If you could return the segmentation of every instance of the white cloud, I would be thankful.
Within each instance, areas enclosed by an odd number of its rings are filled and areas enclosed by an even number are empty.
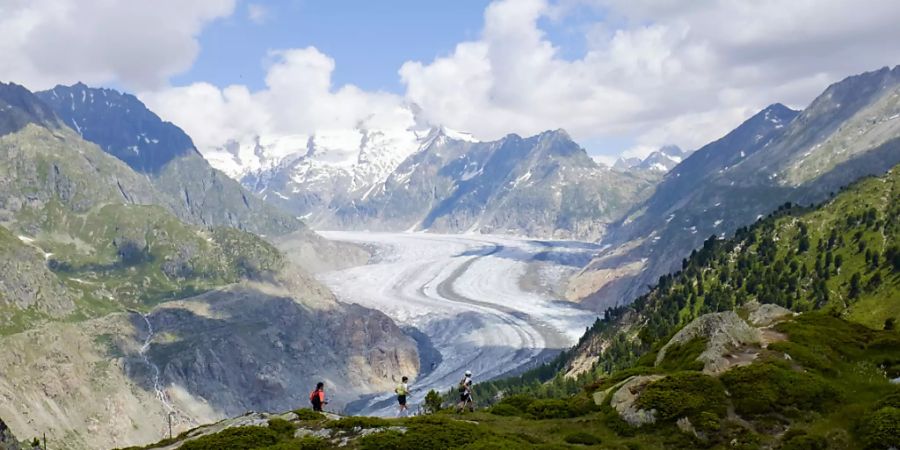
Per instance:
[[[594,153],[642,154],[670,142],[692,149],[722,135],[760,108],[776,101],[802,108],[829,83],[848,75],[900,63],[900,3],[895,0],[761,0],[757,1],[709,0],[497,0],[484,12],[484,27],[477,39],[459,43],[453,51],[429,61],[408,61],[398,71],[406,91],[398,94],[364,91],[352,85],[332,86],[331,76],[336,61],[312,48],[274,52],[263,90],[253,91],[244,85],[218,87],[203,83],[167,88],[167,79],[188,69],[199,51],[197,37],[205,25],[234,11],[236,0],[218,0],[133,2],[122,0],[0,0],[0,78],[23,83],[34,89],[80,80],[93,84],[114,84],[142,92],[142,97],[163,116],[185,127],[201,146],[218,146],[235,137],[259,134],[299,134],[354,125],[361,121],[389,128],[405,127],[412,120],[406,103],[416,103],[423,120],[474,133],[480,139],[494,139],[513,132],[528,136],[547,129],[565,128],[580,142],[634,142],[633,149],[591,147]],[[539,26],[548,20],[560,28],[577,18],[584,7],[596,9],[603,22],[577,25],[585,30],[586,52],[580,57],[561,57],[562,51]],[[262,2],[245,4],[248,20],[262,22],[271,13]]]
[[[597,139],[611,134],[635,136],[637,146],[629,152],[637,155],[666,143],[676,143],[691,149],[718,137],[761,108],[776,101],[802,108],[829,83],[848,75],[900,63],[900,48],[892,43],[900,41],[900,2],[889,0],[846,1],[774,0],[747,2],[728,0],[700,0],[695,2],[644,0],[573,0],[550,4],[542,0],[499,0],[485,11],[485,28],[478,40],[460,43],[451,54],[426,62],[407,62],[400,71],[409,99],[422,107],[429,120],[470,131],[480,138],[497,138],[511,131],[527,135],[562,126],[577,139]],[[606,23],[597,24],[587,36],[588,50],[580,59],[565,59],[537,25],[543,16],[559,22],[585,5],[602,10]]]
[[[173,75],[188,70],[200,49],[196,38],[205,24],[232,13],[235,0],[165,0],[143,1],[115,0],[0,0],[0,79],[17,82],[33,89],[47,88],[59,83],[82,81],[93,84],[121,84],[130,88],[161,87]]]
[[[400,96],[381,92],[367,92],[351,85],[333,87],[331,81],[335,62],[313,47],[273,52],[270,56],[273,62],[267,71],[265,88],[255,92],[242,85],[233,85],[220,89],[207,83],[195,83],[190,85],[140,93],[140,98],[163,117],[183,127],[192,137],[200,150],[207,151],[220,147],[230,140],[246,142],[259,135],[271,137],[314,133],[319,131],[351,129],[361,124],[376,129],[405,129],[414,126],[413,114]]]
[[[269,10],[264,5],[256,3],[250,3],[247,7],[247,16],[250,21],[258,25],[264,24],[269,16]]]

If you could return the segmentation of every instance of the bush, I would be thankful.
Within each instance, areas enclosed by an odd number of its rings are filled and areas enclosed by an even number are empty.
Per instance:
[[[795,371],[781,363],[765,362],[736,368],[724,374],[721,379],[731,395],[737,414],[755,416],[771,413],[782,413],[792,408],[822,412],[839,398],[839,392],[826,380],[820,376],[809,373]]]
[[[530,396],[522,394],[518,394],[502,398],[498,405],[507,405],[520,411],[524,413],[528,408],[536,399]]]
[[[449,448],[459,448],[476,442],[480,439],[489,436],[478,426],[471,423],[453,420],[449,420],[436,416],[427,416],[410,419],[407,423],[407,429],[406,433],[389,430],[363,437],[358,442],[361,449],[432,450],[441,450]]]
[[[575,432],[565,437],[565,441],[570,444],[587,445],[597,445],[601,443],[601,440],[597,437],[589,433],[585,432]]]
[[[332,448],[330,443],[326,439],[309,436],[295,439],[266,447],[262,447],[257,450],[325,450]]]
[[[310,409],[300,409],[292,411],[298,415],[298,420],[324,420],[326,417],[322,414],[318,412],[314,411]]]
[[[696,372],[679,372],[650,384],[641,394],[637,401],[637,405],[643,409],[656,409],[659,421],[674,421],[682,417],[688,417],[693,424],[698,424],[702,421],[705,427],[711,421],[709,415],[700,415],[705,412],[711,414],[717,418],[724,416],[726,409],[726,398],[723,386],[718,379]]]
[[[280,440],[278,434],[274,431],[266,427],[252,426],[232,428],[215,434],[202,437],[185,443],[179,448],[182,450],[218,450],[226,448],[236,450],[246,450],[269,446],[276,444]]]
[[[699,338],[695,338],[681,344],[674,344],[668,348],[662,361],[659,367],[663,369],[671,371],[680,370],[692,370],[699,371],[704,368],[704,362],[696,360],[706,348],[707,344],[707,340]]]
[[[296,425],[286,420],[279,418],[271,418],[268,422],[268,428],[280,435],[292,437],[296,429]]]
[[[780,448],[782,450],[826,450],[828,447],[828,442],[826,437],[810,435],[803,433],[790,436],[786,435]]]
[[[867,449],[879,449],[896,448],[900,447],[900,409],[893,407],[884,407],[866,416],[860,425],[859,430],[860,439]]]
[[[573,416],[570,406],[566,401],[558,399],[543,399],[532,402],[526,411],[537,419],[551,419],[568,418]]]
[[[426,413],[431,414],[438,412],[442,409],[442,399],[441,394],[434,390],[430,390],[426,395],[423,406]]]
[[[874,409],[877,410],[887,407],[891,407],[900,409],[900,392],[894,392],[889,394],[877,402],[877,403]]]
[[[500,416],[518,416],[523,414],[523,412],[516,408],[508,404],[501,403],[492,407],[489,411],[492,414]]]
[[[391,423],[385,419],[374,417],[350,416],[352,417],[344,417],[338,420],[329,423],[328,426],[330,428],[346,430],[356,428],[361,428],[363,429],[388,427]]]

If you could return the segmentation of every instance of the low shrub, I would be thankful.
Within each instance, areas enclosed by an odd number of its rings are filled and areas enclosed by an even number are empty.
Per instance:
[[[475,424],[456,420],[451,420],[436,416],[425,416],[411,419],[406,423],[407,431],[403,433],[391,430],[363,437],[358,441],[361,449],[431,450],[440,450],[450,448],[459,448],[476,442],[480,439],[489,436],[482,428]]]
[[[825,437],[805,434],[797,434],[792,436],[785,436],[780,447],[781,450],[826,450],[828,447],[828,442]]]
[[[218,450],[222,449],[245,450],[254,449],[273,445],[279,442],[279,435],[268,427],[252,426],[247,427],[231,428],[215,434],[202,437],[185,443],[179,448],[182,450]]]
[[[820,376],[811,373],[795,371],[783,363],[769,361],[736,368],[723,375],[721,379],[730,393],[737,414],[755,416],[771,413],[782,413],[794,409],[823,412],[840,398],[840,393],[826,380]]]
[[[589,433],[585,432],[576,432],[566,436],[564,440],[568,443],[572,444],[583,445],[597,445],[601,443],[601,439]]]
[[[637,405],[643,409],[655,409],[657,413],[656,418],[661,421],[674,421],[682,417],[688,417],[693,424],[697,425],[703,422],[705,428],[713,420],[710,415],[714,416],[716,421],[725,414],[727,406],[724,388],[719,380],[710,376],[695,372],[678,372],[648,385],[637,400]]]
[[[555,419],[572,417],[572,409],[568,403],[564,400],[558,399],[542,399],[532,402],[527,409],[527,413],[538,419]]]
[[[530,396],[522,394],[518,394],[502,398],[498,405],[506,405],[516,409],[524,413],[527,409],[536,399]]]
[[[495,415],[502,416],[518,416],[523,414],[522,411],[508,404],[501,404],[494,405],[489,411],[490,413]]]
[[[333,421],[328,424],[328,428],[340,429],[344,430],[356,428],[362,428],[362,429],[387,427],[391,425],[389,421],[385,419],[374,417],[352,416],[350,417],[346,417]]]
[[[696,360],[706,348],[707,344],[707,340],[699,338],[694,338],[682,344],[674,344],[667,349],[664,357],[659,367],[663,369],[672,371],[681,370],[690,370],[699,371],[703,369],[704,362]]]
[[[288,421],[280,418],[271,418],[268,422],[268,428],[275,432],[279,435],[292,437],[297,427],[294,423]]]
[[[326,450],[332,447],[330,442],[326,439],[309,436],[305,436],[305,437],[293,439],[267,447],[261,447],[255,450]]]
[[[861,441],[867,449],[877,449],[900,448],[900,408],[887,406],[867,415],[863,419],[859,427],[859,436]]]
[[[887,395],[876,403],[874,410],[881,409],[887,407],[891,407],[900,409],[900,390]]]
[[[325,416],[318,412],[314,411],[310,409],[299,409],[292,411],[298,415],[298,420],[324,420]]]

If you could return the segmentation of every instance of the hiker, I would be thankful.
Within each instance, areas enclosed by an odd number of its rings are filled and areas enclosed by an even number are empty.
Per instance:
[[[322,412],[324,404],[325,405],[329,403],[326,400],[324,389],[324,382],[318,382],[315,390],[310,393],[310,401],[312,405],[313,410],[317,412]]]
[[[408,380],[408,376],[403,376],[400,383],[395,390],[399,406],[398,416],[408,413],[407,400],[407,396],[409,393]]]
[[[473,384],[471,371],[467,370],[463,379],[460,381],[458,389],[460,394],[460,401],[457,408],[458,412],[462,412],[467,406],[474,413],[474,402],[472,394],[472,384]]]

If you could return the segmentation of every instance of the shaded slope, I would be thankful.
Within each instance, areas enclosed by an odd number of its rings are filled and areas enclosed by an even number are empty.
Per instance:
[[[267,234],[283,234],[302,229],[303,225],[295,218],[262,201],[244,189],[240,184],[214,168],[198,153],[190,137],[174,124],[163,121],[134,96],[109,89],[90,88],[81,83],[71,86],[58,86],[51,90],[35,94],[52,107],[64,124],[72,128],[86,140],[96,144],[107,153],[123,161],[136,171],[148,175],[155,188],[164,194],[160,200],[181,218],[192,223],[209,226],[231,226],[253,232]]]

